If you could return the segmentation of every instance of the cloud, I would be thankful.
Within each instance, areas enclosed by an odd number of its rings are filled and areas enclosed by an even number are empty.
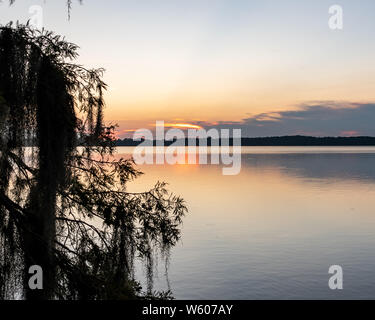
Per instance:
[[[242,137],[249,137],[273,136],[292,135],[332,136],[356,136],[360,135],[371,136],[375,136],[375,103],[350,103],[328,102],[321,102],[310,104],[303,104],[296,110],[263,113],[254,115],[237,122],[219,122],[214,125],[202,122],[197,123],[207,129],[214,127],[220,129],[236,129],[234,128],[242,129]]]

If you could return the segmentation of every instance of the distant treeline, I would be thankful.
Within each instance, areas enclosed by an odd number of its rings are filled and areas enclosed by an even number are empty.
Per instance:
[[[364,136],[358,137],[323,137],[301,136],[295,136],[263,137],[253,138],[241,138],[241,146],[375,146],[375,137],[368,137]],[[136,146],[143,142],[141,141],[134,141],[131,139],[119,139],[116,143],[117,146]],[[176,141],[164,141],[164,146],[169,146]],[[207,142],[208,147],[212,145],[212,140],[208,137]],[[184,145],[188,145],[190,140],[185,139]],[[233,140],[230,138],[230,145],[233,145]],[[156,146],[156,141],[154,140],[152,145]],[[196,139],[196,145],[199,145],[199,141]],[[221,140],[219,140],[219,145],[221,145]]]

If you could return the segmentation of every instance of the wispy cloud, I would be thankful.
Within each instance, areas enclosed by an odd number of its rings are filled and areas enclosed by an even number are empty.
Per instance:
[[[336,136],[343,136],[366,135],[375,136],[375,103],[362,103],[320,102],[319,103],[305,104],[301,105],[295,110],[290,110],[275,112],[270,112],[253,115],[238,122],[219,122],[215,125],[199,123],[205,127],[226,128],[230,129],[237,128],[241,128],[243,137],[268,136],[293,135]]]
[[[176,128],[184,130],[191,129],[208,129],[212,128],[221,129],[242,129],[242,137],[258,137],[292,135],[331,136],[375,136],[375,103],[364,103],[342,102],[327,101],[323,102],[303,103],[292,110],[278,111],[273,111],[251,115],[239,121],[215,121],[209,122],[201,120],[189,121],[186,119],[178,119],[182,122],[165,122],[165,128]],[[120,130],[125,127],[124,123],[117,132],[117,137],[132,137],[134,132],[139,129],[130,129]],[[145,127],[153,131],[155,130],[155,124],[150,123]]]

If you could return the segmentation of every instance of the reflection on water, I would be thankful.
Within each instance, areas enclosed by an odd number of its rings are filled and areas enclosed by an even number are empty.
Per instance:
[[[145,165],[140,168],[145,174],[130,186],[131,190],[138,191],[149,187],[159,180],[170,182],[170,190],[185,197],[190,211],[184,222],[182,242],[172,250],[169,271],[169,281],[175,297],[182,299],[309,299],[375,298],[375,148],[321,148],[245,147],[242,156],[242,172],[236,176],[223,176],[220,165]],[[338,264],[344,268],[344,291],[331,291],[328,287],[328,267]],[[166,289],[167,283],[164,274],[164,267],[160,265],[156,289]],[[132,149],[121,146],[118,154],[128,154]]]

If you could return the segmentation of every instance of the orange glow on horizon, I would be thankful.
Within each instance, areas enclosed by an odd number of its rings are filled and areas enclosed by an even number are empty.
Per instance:
[[[202,126],[188,123],[165,123],[163,127],[168,128],[183,129],[181,130],[188,129],[195,129],[199,130],[204,128]],[[125,137],[124,136],[124,135],[133,133],[142,136],[142,133],[139,133],[140,129],[126,129],[122,130],[116,130],[114,134],[117,139]],[[151,124],[153,125],[149,125],[149,127],[155,127],[155,124]],[[147,129],[142,129],[145,130],[149,130]]]
[[[164,124],[164,127],[176,128],[183,129],[203,129],[203,127],[202,126],[186,123],[174,123],[176,124],[171,123],[168,123]]]

